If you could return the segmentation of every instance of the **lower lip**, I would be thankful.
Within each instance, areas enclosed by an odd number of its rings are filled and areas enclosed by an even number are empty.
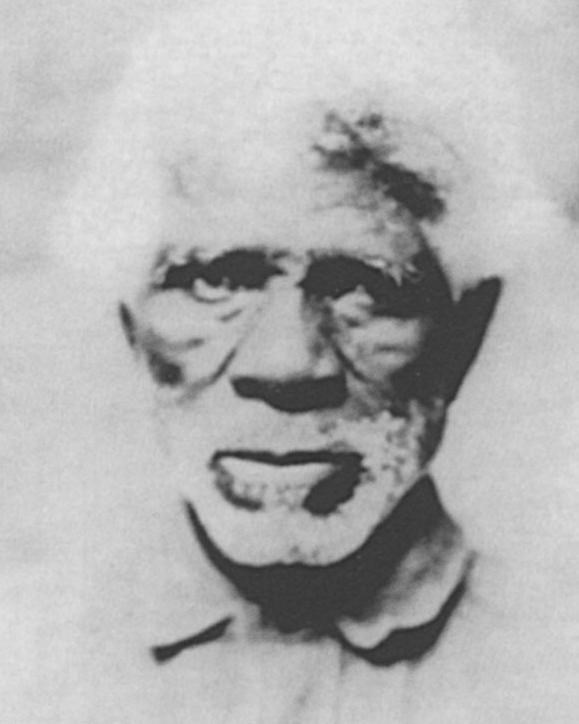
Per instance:
[[[362,471],[358,462],[351,461],[321,462],[309,462],[298,464],[278,465],[235,456],[224,456],[217,459],[213,465],[216,476],[216,485],[225,499],[234,506],[251,511],[265,511],[274,509],[305,510],[316,516],[326,516],[336,511],[340,505],[351,498],[357,485],[360,481]]]

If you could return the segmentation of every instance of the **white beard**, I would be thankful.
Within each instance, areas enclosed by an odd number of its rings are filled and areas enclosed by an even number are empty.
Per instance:
[[[223,482],[207,463],[179,466],[180,487],[186,499],[191,502],[209,537],[225,557],[238,564],[256,566],[279,564],[300,564],[310,566],[325,566],[340,561],[360,548],[380,523],[388,517],[401,499],[423,474],[434,440],[438,439],[442,420],[441,405],[434,405],[434,411],[412,402],[406,417],[397,417],[386,411],[372,419],[334,422],[313,434],[301,433],[300,440],[309,440],[309,444],[296,446],[290,430],[284,439],[293,443],[290,449],[313,450],[321,448],[344,452],[355,452],[361,456],[361,473],[351,495],[324,515],[313,513],[304,504],[317,482],[315,476],[308,480],[298,476],[295,482],[290,474],[269,484],[267,479],[235,481],[229,486],[237,499],[252,505],[237,505],[224,492]],[[236,442],[244,443],[242,430]],[[187,480],[183,485],[185,467]],[[236,444],[230,447],[248,447]]]

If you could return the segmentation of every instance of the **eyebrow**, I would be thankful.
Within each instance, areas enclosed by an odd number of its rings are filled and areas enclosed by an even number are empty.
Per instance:
[[[350,250],[346,251],[330,246],[324,249],[313,249],[297,254],[290,248],[269,248],[256,245],[234,246],[219,251],[212,256],[205,248],[193,247],[186,251],[166,248],[160,252],[153,270],[153,284],[156,286],[165,284],[167,272],[200,269],[221,259],[238,255],[275,267],[277,263],[287,259],[303,257],[304,261],[309,264],[342,259],[347,259],[363,263],[387,275],[397,275],[401,273],[412,276],[418,272],[416,262],[421,263],[425,252],[420,251],[404,264],[387,258],[387,256],[375,253],[370,254],[363,250]]]
[[[351,262],[364,265],[369,269],[381,274],[384,278],[389,278],[399,285],[404,282],[419,283],[427,277],[435,276],[439,277],[444,276],[432,252],[425,250],[420,250],[404,262],[394,261],[378,254],[369,254],[362,252],[347,252],[331,250],[320,252],[310,252],[309,257],[310,265],[323,265],[327,263],[332,264],[336,261],[340,263]]]
[[[187,251],[165,248],[159,255],[152,273],[152,288],[159,290],[166,290],[188,286],[193,278],[217,264],[235,260],[239,263],[250,263],[255,269],[266,268],[273,274],[281,273],[275,262],[284,256],[283,252],[274,251],[270,254],[269,250],[257,246],[237,247],[221,250],[213,256],[208,255],[206,249],[192,248]]]
[[[286,255],[284,250],[274,249],[258,244],[240,244],[232,241],[231,245],[217,250],[212,249],[205,246],[197,246],[193,244],[185,248],[181,243],[177,246],[166,245],[159,251],[155,265],[158,268],[165,268],[172,265],[183,265],[189,263],[207,264],[220,257],[239,252],[261,258],[274,261]]]

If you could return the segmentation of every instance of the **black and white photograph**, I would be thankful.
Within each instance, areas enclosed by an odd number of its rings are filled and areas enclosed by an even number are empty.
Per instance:
[[[0,0],[0,724],[576,724],[579,720],[579,4],[570,0],[50,0],[34,3]]]

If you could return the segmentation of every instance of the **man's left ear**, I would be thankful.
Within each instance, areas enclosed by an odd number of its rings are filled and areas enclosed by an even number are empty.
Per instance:
[[[438,321],[426,346],[419,358],[410,368],[406,368],[397,379],[398,388],[404,397],[410,399],[418,397],[426,400],[441,399],[450,404],[455,398],[468,371],[477,355],[494,312],[502,287],[501,281],[497,278],[489,278],[464,292],[458,301],[449,306]]]
[[[442,385],[441,391],[446,402],[450,404],[455,398],[469,369],[476,358],[495,310],[502,288],[501,280],[493,277],[482,281],[476,286],[465,291],[453,308],[446,323],[438,336],[435,355],[438,359]]]

